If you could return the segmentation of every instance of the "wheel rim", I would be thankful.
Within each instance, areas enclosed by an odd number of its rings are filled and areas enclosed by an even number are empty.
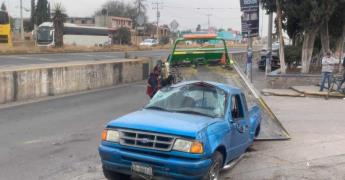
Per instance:
[[[218,180],[219,178],[220,170],[220,166],[219,162],[217,162],[211,167],[210,171],[210,175],[209,179],[212,180]]]

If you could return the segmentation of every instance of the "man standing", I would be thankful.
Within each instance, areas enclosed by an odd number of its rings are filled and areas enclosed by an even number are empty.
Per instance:
[[[320,88],[320,92],[321,90],[322,92],[325,87],[326,79],[328,83],[328,88],[330,88],[331,81],[332,75],[334,68],[334,66],[337,62],[337,60],[331,56],[331,52],[327,52],[326,56],[322,58],[322,79]]]
[[[253,56],[253,52],[251,48],[248,48],[247,56],[246,71],[246,72],[248,79],[250,79],[251,82],[252,80],[252,68]]]

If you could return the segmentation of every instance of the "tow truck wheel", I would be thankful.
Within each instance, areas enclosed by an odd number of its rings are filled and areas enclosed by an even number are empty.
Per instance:
[[[204,179],[205,180],[220,180],[220,172],[223,166],[223,155],[219,152],[217,151],[213,154],[212,159],[212,164],[208,172],[208,173]]]
[[[107,170],[103,167],[103,173],[105,177],[109,180],[129,180],[131,176],[130,175],[118,173],[113,171]]]

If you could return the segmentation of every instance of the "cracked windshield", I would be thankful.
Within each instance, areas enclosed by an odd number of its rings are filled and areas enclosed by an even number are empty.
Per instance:
[[[187,0],[0,0],[0,180],[149,180],[154,179],[199,180],[326,180],[345,180],[345,0]]]

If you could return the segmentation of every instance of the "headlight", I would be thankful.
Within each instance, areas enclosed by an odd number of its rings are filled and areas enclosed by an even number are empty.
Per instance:
[[[180,139],[177,139],[174,144],[173,149],[173,150],[185,152],[197,154],[202,154],[203,152],[203,144],[197,141],[192,141]]]
[[[120,137],[120,133],[118,131],[114,130],[105,129],[104,131],[103,129],[102,136],[102,141],[117,142],[119,142]]]

